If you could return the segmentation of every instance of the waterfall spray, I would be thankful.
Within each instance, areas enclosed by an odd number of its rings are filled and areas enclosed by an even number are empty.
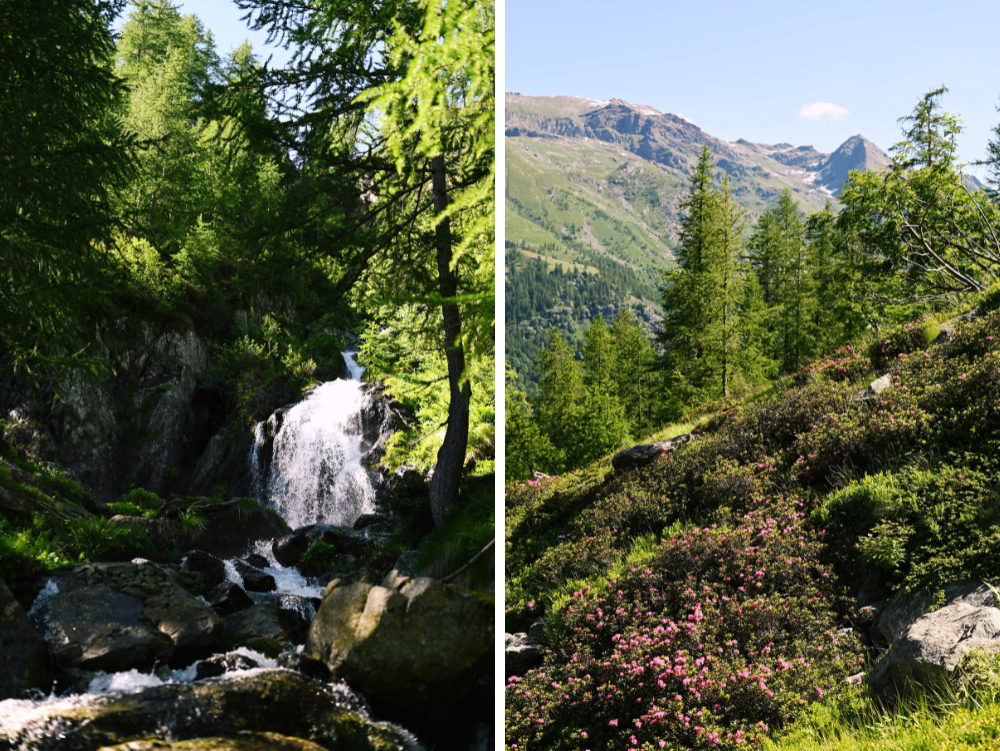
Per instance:
[[[345,352],[344,360],[351,379],[340,379],[324,383],[311,391],[306,398],[284,413],[279,427],[261,422],[255,428],[255,439],[250,458],[253,489],[258,499],[276,509],[293,529],[307,524],[318,523],[349,525],[362,514],[374,511],[374,491],[367,472],[361,461],[364,452],[362,415],[370,401],[359,380],[365,369],[354,361],[355,352]],[[265,467],[264,456],[269,434],[273,438],[269,467]]]

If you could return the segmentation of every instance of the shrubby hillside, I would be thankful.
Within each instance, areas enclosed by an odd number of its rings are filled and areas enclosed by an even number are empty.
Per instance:
[[[946,605],[946,586],[1000,576],[1000,562],[993,553],[1000,538],[1000,309],[1000,289],[971,303],[896,327],[817,360],[739,403],[691,413],[693,440],[663,444],[661,454],[645,466],[612,468],[610,455],[578,471],[507,485],[506,632],[529,631],[545,642],[538,665],[514,670],[505,687],[508,749],[701,748],[755,745],[794,730],[790,743],[812,743],[835,725],[857,743],[910,731],[880,716],[871,702],[891,701],[909,686],[894,673],[880,683],[866,681],[893,642],[879,616],[919,592],[924,598],[915,615]],[[992,658],[974,653],[962,663],[967,669],[966,692],[997,670]],[[691,428],[677,425],[653,437],[663,439]],[[948,692],[951,684],[927,687]]]

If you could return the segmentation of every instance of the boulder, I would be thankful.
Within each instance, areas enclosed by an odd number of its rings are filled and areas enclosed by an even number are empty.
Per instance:
[[[186,558],[182,564],[184,568],[204,574],[207,578],[210,586],[215,587],[226,579],[225,562],[217,557],[201,550],[192,550],[187,553]]]
[[[269,566],[268,560],[263,556],[256,553],[252,553],[246,557],[246,562],[252,566],[259,569],[263,569]]]
[[[328,685],[284,669],[255,670],[189,683],[175,683],[146,688],[138,692],[78,696],[21,706],[7,713],[0,704],[0,747],[46,751],[93,751],[112,744],[133,751],[128,744],[191,741],[184,751],[217,751],[225,745],[193,745],[194,739],[243,738],[242,732],[279,734],[310,741],[322,748],[355,751],[388,748],[415,751],[420,747],[409,733],[387,723],[374,723],[364,708],[364,702],[345,687]],[[236,747],[235,751],[259,751],[252,747]],[[314,751],[310,747],[290,747],[296,751]]]
[[[420,575],[420,571],[417,565],[419,554],[417,550],[408,550],[399,555],[394,565],[394,569],[398,571],[405,576],[411,576],[415,577]]]
[[[543,646],[541,642],[525,633],[505,634],[505,678],[515,675],[523,675],[526,670],[540,664],[542,660]]]
[[[690,434],[683,434],[669,440],[646,444],[640,444],[624,450],[615,455],[612,460],[612,465],[615,470],[622,471],[646,465],[661,455],[677,449],[677,448],[695,437]]]
[[[315,524],[298,528],[289,534],[274,541],[272,550],[278,563],[286,567],[296,565],[311,545],[317,542],[323,542],[332,546],[340,553],[360,556],[366,542],[364,537],[348,527],[322,524]]]
[[[410,578],[393,570],[379,586],[361,582],[348,584],[338,579],[330,583],[309,632],[304,654],[325,663],[335,679],[343,679],[372,699],[403,715],[437,719],[449,716],[464,697],[472,692],[483,679],[493,678],[493,600],[428,578]]]
[[[185,591],[161,567],[126,563],[97,563],[78,567],[68,574],[54,580],[58,592],[48,597],[32,614],[42,625],[56,660],[61,666],[111,672],[133,669],[149,670],[156,661],[190,658],[210,650],[222,635],[223,623],[211,608]]]
[[[309,658],[299,652],[291,651],[284,651],[276,659],[278,666],[301,673],[309,677],[325,682],[331,682],[331,677],[329,670],[324,663]]]
[[[278,619],[284,632],[293,644],[304,644],[310,626],[317,611],[318,600],[291,594],[281,594],[275,600],[278,610]]]
[[[248,670],[258,667],[258,663],[249,657],[238,652],[229,652],[206,659],[198,662],[196,668],[196,680],[223,675],[228,672],[233,672],[243,670]]]
[[[32,624],[24,610],[1,578],[0,581],[0,701],[20,696],[30,689],[40,689],[46,692],[51,684],[51,675],[49,667],[49,645]]]
[[[872,396],[877,396],[893,387],[893,383],[891,374],[887,373],[870,383],[866,391],[867,395]]]
[[[210,532],[198,544],[208,552],[221,558],[231,558],[245,553],[249,549],[253,549],[256,542],[269,541],[286,534],[290,531],[279,515],[272,511],[247,502],[242,499],[233,498],[224,503],[207,503],[197,509],[208,519]]]
[[[179,568],[175,570],[171,569],[166,569],[170,577],[176,584],[189,593],[196,597],[202,597],[208,594],[211,589],[208,578],[203,574],[199,572]]]
[[[106,746],[98,751],[328,751],[323,747],[309,741],[273,733],[259,733],[241,732],[231,737],[214,737],[172,742],[168,741],[135,741],[113,746]]]
[[[995,652],[1000,650],[1000,609],[990,606],[978,606],[959,600],[940,609],[920,617],[894,641],[887,653],[878,661],[868,676],[869,685],[878,693],[912,692],[917,686],[926,689],[945,689],[962,656],[974,648]]]
[[[273,576],[264,572],[257,568],[242,560],[237,559],[232,561],[234,567],[243,580],[243,588],[249,592],[271,592],[276,590],[276,583]]]
[[[226,616],[238,611],[252,607],[255,603],[240,586],[230,581],[223,581],[207,593],[206,598],[214,610],[221,616]]]
[[[901,636],[923,615],[929,612],[933,606],[933,598],[923,591],[911,594],[900,591],[880,613],[874,627],[874,636],[884,644],[891,645]],[[947,585],[944,590],[945,605],[964,603],[975,607],[998,606],[1000,603],[987,584],[981,580],[973,580],[968,582]]]
[[[245,645],[261,651],[268,649],[277,642],[284,641],[286,637],[281,622],[276,602],[271,601],[261,603],[234,613],[225,618],[224,639],[227,646],[234,647]]]

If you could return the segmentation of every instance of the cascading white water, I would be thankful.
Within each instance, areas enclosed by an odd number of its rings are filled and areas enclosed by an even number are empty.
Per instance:
[[[274,439],[267,488],[267,503],[278,511],[292,528],[314,523],[350,525],[362,514],[374,511],[374,491],[367,472],[362,463],[362,413],[370,400],[361,387],[360,377],[365,370],[353,359],[358,352],[345,352],[344,360],[352,379],[340,379],[322,384],[287,412]],[[263,424],[259,424],[255,433],[256,439],[250,462],[259,472],[260,462],[259,453],[264,440]]]

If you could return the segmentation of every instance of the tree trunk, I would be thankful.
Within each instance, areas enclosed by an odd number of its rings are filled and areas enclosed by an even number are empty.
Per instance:
[[[460,340],[461,320],[458,305],[447,301],[457,295],[457,277],[451,268],[452,252],[450,220],[446,218],[439,223],[436,230],[436,244],[440,294],[445,300],[442,306],[450,395],[447,429],[437,460],[429,491],[432,517],[437,530],[442,532],[449,518],[449,510],[457,500],[467,447],[469,426],[469,405],[471,397],[471,382],[464,377],[465,365],[464,351]],[[440,215],[448,205],[444,157],[436,156],[431,159],[433,201],[435,214]]]

